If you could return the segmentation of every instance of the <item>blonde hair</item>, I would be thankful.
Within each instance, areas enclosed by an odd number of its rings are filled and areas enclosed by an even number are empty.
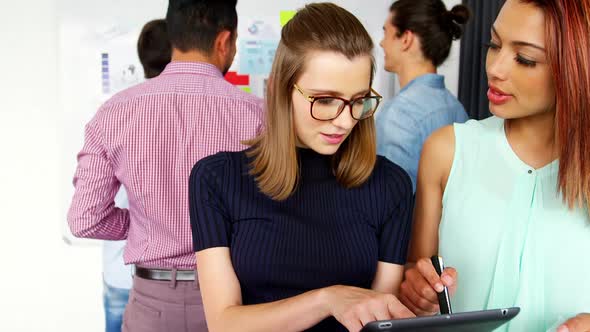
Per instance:
[[[299,177],[299,164],[296,147],[296,135],[293,123],[292,91],[294,85],[304,71],[307,56],[315,51],[330,51],[342,54],[350,59],[360,56],[371,56],[371,83],[375,66],[372,54],[374,46],[370,36],[358,19],[348,11],[334,4],[328,3],[314,3],[307,5],[296,14],[283,28],[280,42],[276,52],[269,80],[266,98],[266,119],[264,131],[256,138],[245,143],[252,147],[248,152],[248,156],[252,159],[250,172],[256,179],[259,189],[274,200],[285,200],[295,191]],[[376,145],[375,128],[373,119],[367,119],[358,122],[347,139],[332,157],[332,168],[338,182],[347,188],[360,186],[368,179],[372,172],[376,161]]]

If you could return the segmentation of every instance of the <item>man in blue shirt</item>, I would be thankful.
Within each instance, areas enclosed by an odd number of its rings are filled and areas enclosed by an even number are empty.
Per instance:
[[[404,168],[410,176],[415,192],[418,166],[422,146],[427,137],[438,128],[457,122],[461,123],[467,121],[468,117],[461,103],[446,89],[443,76],[436,74],[437,68],[448,57],[453,39],[460,38],[462,31],[460,25],[467,22],[470,13],[465,7],[459,4],[448,12],[442,0],[398,0],[391,6],[389,15],[384,25],[384,36],[380,44],[385,53],[385,70],[398,74],[401,90],[396,97],[384,103],[376,115],[377,144],[377,153],[384,156]]]

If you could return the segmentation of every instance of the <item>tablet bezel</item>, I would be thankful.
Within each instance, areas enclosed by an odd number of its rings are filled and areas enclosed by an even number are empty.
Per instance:
[[[486,325],[495,325],[496,328],[516,317],[520,311],[520,307],[509,307],[511,308],[494,309],[441,315],[416,317],[417,318],[399,319],[378,321],[372,322],[364,326],[361,332],[383,332],[406,331],[419,331],[422,329],[429,331],[455,331],[463,327],[478,328],[473,324],[481,325],[482,328]],[[479,331],[489,331],[487,330],[476,329]]]

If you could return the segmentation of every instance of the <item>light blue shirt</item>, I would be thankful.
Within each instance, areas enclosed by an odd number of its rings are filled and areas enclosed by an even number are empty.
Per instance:
[[[384,103],[376,115],[377,143],[377,153],[387,158],[402,167],[411,177],[414,192],[415,192],[419,159],[424,141],[436,130],[444,126],[456,123],[463,123],[469,119],[461,103],[446,89],[443,76],[435,74],[425,74],[414,79],[402,89],[398,95]]]

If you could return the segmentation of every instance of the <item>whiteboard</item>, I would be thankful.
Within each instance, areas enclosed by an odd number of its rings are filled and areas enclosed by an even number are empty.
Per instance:
[[[121,89],[139,83],[143,80],[143,73],[136,51],[137,38],[144,24],[150,20],[165,17],[168,1],[164,0],[107,0],[97,1],[57,0],[58,26],[59,106],[60,140],[62,148],[60,174],[62,210],[61,228],[64,240],[69,244],[96,244],[96,240],[79,239],[72,236],[67,225],[66,217],[74,190],[72,180],[76,165],[76,156],[83,144],[84,125],[91,119],[101,104]],[[354,13],[365,26],[375,42],[375,56],[377,68],[374,84],[375,89],[386,98],[392,98],[395,84],[394,76],[383,70],[383,52],[379,46],[383,23],[387,16],[391,0],[371,0],[371,6],[360,0],[335,0],[333,2]],[[264,40],[280,37],[280,12],[299,9],[309,2],[301,0],[239,0],[237,7],[240,31],[246,31],[255,22],[262,22],[270,27]],[[261,97],[264,93],[265,81],[268,73],[251,74],[251,83],[245,89]],[[244,49],[240,47],[231,70],[241,74],[248,64],[244,63]],[[238,33],[238,45],[248,38],[247,34]]]

